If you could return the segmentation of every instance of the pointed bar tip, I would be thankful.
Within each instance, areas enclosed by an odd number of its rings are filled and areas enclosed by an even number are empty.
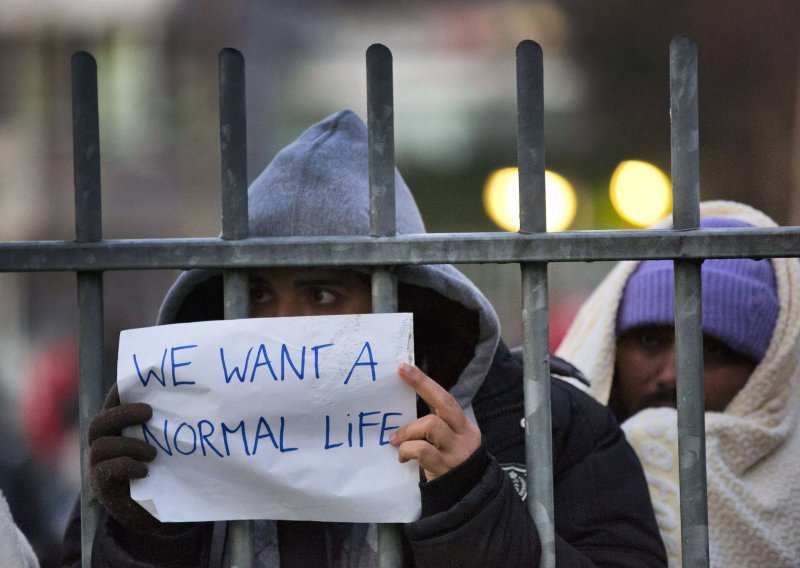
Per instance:
[[[370,45],[366,52],[367,59],[385,59],[392,60],[392,54],[388,47],[384,45],[379,43],[374,44]]]
[[[673,37],[670,43],[670,49],[673,50],[694,49],[696,46],[696,42],[689,36],[684,34],[680,34]]]
[[[74,53],[71,58],[72,65],[91,65],[96,67],[96,60],[89,52],[81,50]]]
[[[241,52],[235,48],[229,47],[223,47],[219,52],[218,56],[221,61],[224,58],[234,58],[243,60],[243,56]]]
[[[517,45],[516,52],[518,56],[523,55],[542,55],[542,49],[540,45],[536,42],[527,38],[526,40],[523,40]]]

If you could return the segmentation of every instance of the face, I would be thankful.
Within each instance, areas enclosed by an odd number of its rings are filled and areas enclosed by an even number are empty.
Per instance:
[[[272,317],[355,314],[372,312],[370,279],[368,275],[347,269],[315,268],[270,268],[255,270],[250,273],[250,317]]]
[[[615,374],[609,404],[620,422],[645,408],[662,406],[677,407],[674,332],[672,326],[643,326],[626,331],[617,341]],[[709,336],[704,336],[703,346],[705,406],[706,411],[722,412],[747,381],[756,365],[750,358],[732,350],[721,342]]]

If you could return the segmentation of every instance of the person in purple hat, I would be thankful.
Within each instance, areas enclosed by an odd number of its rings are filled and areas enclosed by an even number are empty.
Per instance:
[[[708,259],[701,267],[703,319],[703,345],[705,410],[722,412],[745,384],[767,350],[778,317],[779,303],[774,272],[769,259]],[[627,281],[617,314],[616,328],[617,344],[615,379],[613,383],[608,404],[621,422],[647,407],[677,406],[676,385],[677,381],[674,340],[674,277],[673,262],[669,260],[649,260],[641,263]],[[707,218],[700,225],[706,228],[739,227],[751,226],[743,222],[721,218]]]
[[[800,369],[800,263],[797,258],[755,259],[707,259],[701,265],[703,350],[710,565],[796,567],[800,542]],[[676,354],[674,342],[674,272],[672,260],[624,261],[615,267],[582,306],[556,354],[571,361],[592,381],[588,393],[612,410],[643,464],[659,528],[672,566],[681,566]],[[701,227],[711,229],[776,226],[765,214],[745,205],[727,201],[701,202]]]

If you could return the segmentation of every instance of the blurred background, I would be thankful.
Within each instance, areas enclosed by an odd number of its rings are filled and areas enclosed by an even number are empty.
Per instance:
[[[548,205],[552,231],[643,227],[669,211],[669,41],[679,33],[696,39],[699,51],[701,199],[734,199],[760,208],[781,224],[800,224],[800,125],[798,75],[800,3],[792,0],[726,0],[646,2],[640,0],[478,1],[403,2],[381,5],[366,1],[126,0],[0,0],[0,241],[74,239],[70,81],[70,55],[88,49],[97,59],[100,95],[104,238],[218,236],[220,229],[217,56],[222,47],[237,47],[246,57],[250,180],[256,177],[274,154],[312,123],[343,107],[366,117],[365,50],[375,41],[389,46],[394,56],[396,153],[398,166],[415,195],[431,232],[513,230],[513,204],[502,189],[513,183],[516,155],[515,47],[522,39],[535,39],[544,49]],[[58,534],[76,490],[76,286],[73,274],[0,274],[0,391],[7,442],[1,447],[0,484],[46,566],[52,565]],[[105,286],[109,378],[113,379],[116,343],[120,329],[150,325],[174,272],[106,273]],[[551,343],[556,346],[581,301],[609,269],[607,263],[550,265]],[[519,269],[515,266],[462,266],[498,307],[507,342],[518,345],[521,335]],[[625,191],[632,184],[641,200]],[[41,495],[34,506],[27,493]]]

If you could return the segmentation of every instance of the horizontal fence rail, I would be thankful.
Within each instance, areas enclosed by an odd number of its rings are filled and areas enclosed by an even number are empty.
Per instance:
[[[383,237],[330,237],[322,241],[304,237],[263,238],[229,241],[216,238],[172,239],[113,239],[83,243],[71,241],[24,241],[0,243],[0,272],[66,271],[95,270],[101,271],[204,268],[246,268],[260,266],[324,266],[552,262],[584,262],[655,259],[768,258],[800,257],[800,227],[775,227],[771,228],[725,228],[719,229],[579,231],[529,234],[507,233],[448,233]]]

